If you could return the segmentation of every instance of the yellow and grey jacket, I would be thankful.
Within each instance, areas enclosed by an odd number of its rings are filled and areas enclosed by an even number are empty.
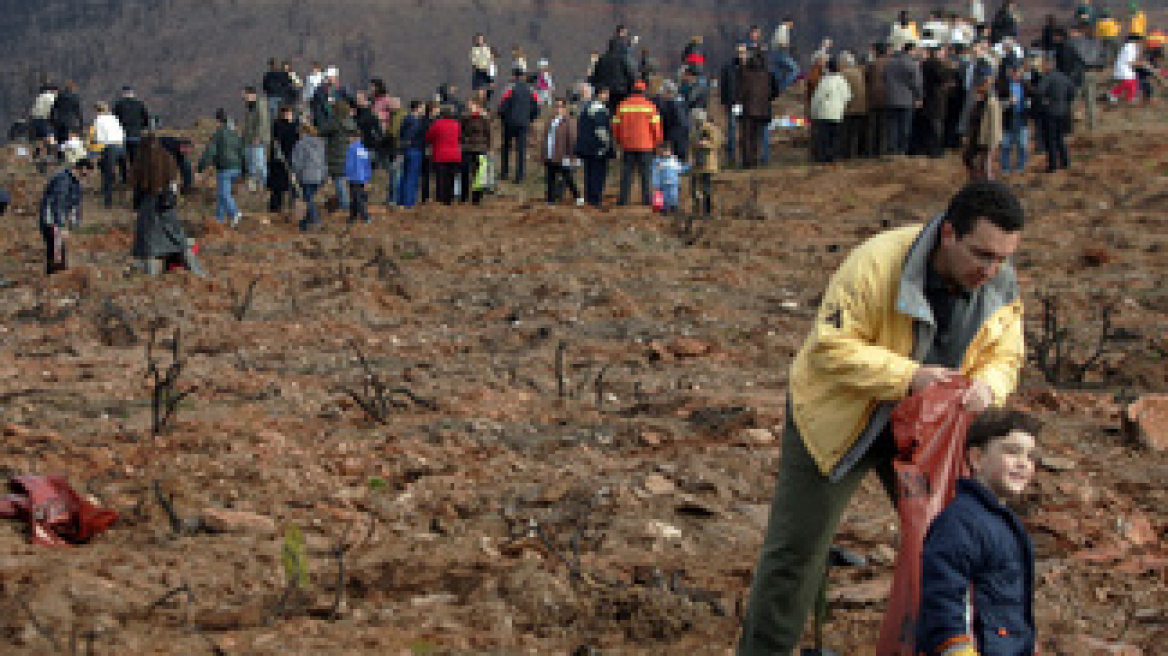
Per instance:
[[[790,406],[795,426],[823,474],[837,480],[849,471],[886,427],[895,403],[908,394],[913,373],[929,352],[937,329],[924,290],[928,259],[936,242],[943,216],[938,216],[927,224],[896,229],[877,235],[854,249],[830,280],[813,327],[792,365],[790,380]],[[1014,270],[1007,261],[993,279],[970,294],[970,319],[952,328],[954,340],[965,345],[960,372],[990,385],[996,405],[1002,404],[1015,387],[1024,358],[1022,303]]]

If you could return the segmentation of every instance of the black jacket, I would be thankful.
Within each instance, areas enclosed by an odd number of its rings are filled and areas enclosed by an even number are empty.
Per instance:
[[[589,78],[589,83],[595,88],[608,88],[614,97],[623,97],[629,94],[635,81],[635,73],[630,66],[627,58],[619,50],[610,48],[608,52],[599,57],[594,66],[592,74]]]
[[[360,132],[363,145],[370,150],[380,151],[385,140],[380,120],[370,107],[357,107],[354,112],[354,120]]]
[[[515,81],[503,94],[498,110],[499,115],[504,125],[513,128],[524,128],[529,126],[537,117],[539,113],[539,101],[533,90],[525,81]]]
[[[577,123],[577,134],[575,154],[578,158],[587,159],[604,158],[613,156],[613,138],[611,128],[611,118],[607,107],[603,102],[595,101],[589,101],[580,113]]]
[[[126,137],[132,139],[140,139],[145,131],[149,129],[150,116],[144,102],[136,98],[130,97],[123,97],[116,102],[112,109],[113,114],[117,117],[125,132]]]
[[[61,91],[56,98],[50,113],[50,119],[54,126],[65,129],[80,130],[84,124],[81,100],[76,94],[66,91]]]
[[[1043,75],[1033,90],[1033,102],[1039,115],[1065,118],[1070,116],[1072,104],[1076,95],[1076,87],[1067,75],[1058,71],[1052,71]]]
[[[720,74],[719,83],[720,102],[724,106],[729,107],[735,104],[738,91],[739,72],[742,66],[738,59],[736,58],[722,67]]]

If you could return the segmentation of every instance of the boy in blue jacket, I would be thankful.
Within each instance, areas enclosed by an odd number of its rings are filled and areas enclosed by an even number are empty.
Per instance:
[[[674,154],[670,145],[666,143],[659,147],[659,155],[652,163],[652,185],[655,192],[661,192],[663,199],[662,212],[668,214],[675,212],[679,205],[679,195],[681,175],[688,171],[689,166],[681,162]]]
[[[370,181],[372,176],[372,161],[370,152],[363,143],[359,133],[353,135],[346,155],[345,172],[350,192],[350,214],[349,223],[355,223],[359,217],[366,223],[370,223],[371,219],[367,209],[368,201],[366,186]]]
[[[1038,421],[1028,414],[1015,410],[989,409],[975,418],[970,426],[966,440],[967,458],[974,477],[959,479],[955,499],[931,524],[922,553],[922,579],[916,652],[929,656],[1031,656],[1036,646],[1033,610],[1034,557],[1031,542],[1020,519],[1004,503],[1022,494],[1033,476]]]

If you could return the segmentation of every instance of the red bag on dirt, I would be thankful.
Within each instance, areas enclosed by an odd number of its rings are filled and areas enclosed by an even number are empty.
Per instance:
[[[63,476],[19,476],[10,479],[9,485],[13,493],[0,498],[0,517],[20,517],[29,520],[32,543],[44,546],[67,546],[85,541],[108,528],[117,518],[117,512],[96,507],[74,490]]]
[[[968,475],[964,452],[965,438],[973,414],[962,407],[959,397],[971,384],[966,378],[956,378],[948,382],[937,383],[899,403],[892,415],[893,431],[897,447],[897,455],[894,461],[898,492],[897,509],[900,528],[900,542],[886,614],[883,619],[877,651],[878,656],[913,656],[921,585],[921,559],[925,535],[932,521],[954,497],[957,477]]]
[[[664,194],[662,190],[654,190],[652,198],[652,208],[656,211],[661,211],[665,208],[664,198]]]

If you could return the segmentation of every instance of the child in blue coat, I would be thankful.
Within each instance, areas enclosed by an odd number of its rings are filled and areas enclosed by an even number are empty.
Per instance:
[[[346,155],[345,172],[348,181],[350,193],[350,223],[356,222],[359,217],[366,223],[372,221],[368,212],[368,198],[366,188],[372,177],[372,161],[370,152],[362,142],[359,134],[355,134],[351,139],[350,145]]]
[[[1005,502],[1022,494],[1034,474],[1035,435],[1039,428],[1037,420],[1021,411],[990,409],[975,418],[969,428],[966,445],[968,461],[974,477],[959,479],[956,496],[948,507],[935,518],[926,537],[922,558],[922,578],[916,652],[928,656],[1032,656],[1036,645],[1033,609],[1034,585],[1034,559],[1032,546],[1023,524]]]
[[[659,154],[652,164],[652,184],[655,192],[661,192],[664,200],[662,209],[663,213],[671,213],[677,210],[679,203],[679,195],[681,176],[688,171],[689,166],[681,162],[673,153],[670,145],[664,144],[659,147]]]

